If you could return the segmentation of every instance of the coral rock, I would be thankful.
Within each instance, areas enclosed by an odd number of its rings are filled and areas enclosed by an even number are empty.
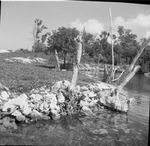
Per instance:
[[[58,103],[64,103],[65,102],[65,98],[61,92],[57,95]]]
[[[33,94],[30,96],[34,102],[38,102],[42,100],[43,99],[42,95],[38,94]]]
[[[82,108],[82,112],[86,115],[93,115],[94,114],[90,108],[86,106],[83,106]]]
[[[87,91],[89,89],[85,86],[81,86],[80,91]]]
[[[64,81],[59,81],[54,84],[51,88],[51,92],[57,93],[59,91],[57,90],[63,89],[61,90],[65,90],[69,87],[70,83],[70,82],[66,80],[62,80]]]
[[[18,121],[25,121],[26,119],[24,115],[21,115],[23,114],[19,111],[17,110],[11,114],[14,116],[15,116]]]
[[[4,100],[8,100],[9,96],[9,95],[6,91],[2,91],[0,97],[0,99]]]
[[[98,95],[93,92],[91,92],[87,95],[91,98],[92,98],[97,96]]]

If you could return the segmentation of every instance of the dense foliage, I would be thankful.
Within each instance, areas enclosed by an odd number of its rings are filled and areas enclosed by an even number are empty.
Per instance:
[[[56,30],[53,30],[52,34],[48,33],[42,36],[41,41],[38,41],[38,43],[35,43],[36,48],[37,48],[35,52],[47,52],[47,51],[51,52],[55,52],[56,49],[59,55],[59,58],[63,59],[64,64],[64,68],[67,62],[73,63],[74,58],[76,51],[76,44],[74,39],[76,38],[79,33],[79,31],[75,28],[60,27]],[[83,51],[81,61],[83,63],[87,63],[91,62],[96,63],[104,63],[111,64],[112,62],[112,46],[110,42],[107,40],[111,37],[110,36],[109,32],[105,31],[102,31],[98,38],[94,36],[94,35],[87,32],[86,32],[84,28],[83,33]],[[141,45],[141,44],[147,39],[143,38],[139,41],[137,41],[137,35],[133,33],[131,29],[126,29],[122,26],[118,26],[118,31],[116,35],[113,35],[114,60],[115,65],[119,65],[130,64],[137,53]],[[138,61],[138,64],[141,65],[140,73],[150,72],[150,47],[147,47],[142,54]],[[47,36],[48,36],[48,45],[47,50],[42,44]]]

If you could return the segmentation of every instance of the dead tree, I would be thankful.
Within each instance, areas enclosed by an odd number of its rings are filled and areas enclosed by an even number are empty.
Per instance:
[[[75,37],[76,44],[77,42],[77,53],[74,64],[73,69],[73,73],[71,83],[69,90],[72,91],[74,90],[76,85],[78,76],[79,66],[82,54],[82,34],[80,33],[77,37],[76,39]]]
[[[139,65],[135,66],[138,59],[144,50],[148,45],[150,42],[150,38],[148,38],[142,45],[138,52],[137,53],[137,54],[133,60],[130,66],[127,68],[126,69],[118,79],[114,84],[113,82],[111,83],[116,85],[116,89],[119,91],[121,91],[123,88],[132,78],[139,69],[140,67]]]
[[[57,68],[59,72],[60,70],[60,64],[58,54],[57,50],[55,48],[55,55],[57,64]]]
[[[38,42],[40,42],[40,39],[39,34],[45,29],[47,29],[47,27],[43,25],[42,24],[42,20],[38,19],[37,18],[34,22],[34,27],[32,32],[33,36],[33,50],[31,51],[35,51],[35,44]],[[41,27],[41,25],[42,25],[42,26]]]

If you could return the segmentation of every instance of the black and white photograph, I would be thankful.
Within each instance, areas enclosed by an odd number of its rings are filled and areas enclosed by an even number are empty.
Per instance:
[[[59,0],[36,1],[24,0],[25,1],[2,0],[0,3],[0,145],[33,145],[66,146],[148,146],[149,142],[149,123],[150,89],[150,6],[147,2],[113,1],[91,1]]]

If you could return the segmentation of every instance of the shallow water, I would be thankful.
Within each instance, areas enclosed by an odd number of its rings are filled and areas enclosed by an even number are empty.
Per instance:
[[[125,88],[129,92],[129,96],[134,97],[135,101],[130,106],[129,110],[127,114],[122,114],[110,111],[105,109],[101,109],[97,111],[97,115],[89,117],[78,115],[64,117],[59,120],[55,121],[41,121],[36,123],[28,124],[21,124],[17,130],[4,133],[0,133],[0,144],[22,145],[44,145],[59,146],[63,145],[67,146],[100,146],[98,145],[105,146],[127,146],[125,145],[134,146],[147,146],[148,140],[149,102],[150,94],[150,78],[140,75],[136,75],[127,85]],[[91,75],[94,73],[92,71]]]

